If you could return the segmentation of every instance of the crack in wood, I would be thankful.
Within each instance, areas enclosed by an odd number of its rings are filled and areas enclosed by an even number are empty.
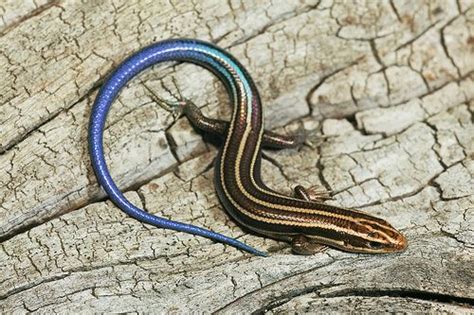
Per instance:
[[[43,312],[84,310],[84,305],[108,312],[120,311],[119,307],[137,311],[180,312],[186,309],[223,312],[239,307],[245,312],[264,313],[299,307],[300,299],[315,297],[316,305],[326,299],[349,298],[374,299],[381,306],[385,297],[424,301],[435,310],[437,303],[472,308],[470,257],[472,233],[470,208],[473,202],[466,183],[460,182],[469,176],[470,134],[474,122],[472,98],[473,72],[468,41],[450,40],[472,24],[467,18],[468,5],[460,0],[450,3],[385,3],[357,5],[309,0],[296,6],[284,1],[267,5],[228,1],[219,16],[204,3],[159,3],[165,9],[157,20],[138,4],[113,4],[101,12],[89,6],[63,3],[64,11],[50,10],[51,23],[65,28],[61,32],[22,34],[22,21],[6,33],[10,39],[18,27],[18,45],[27,49],[21,54],[0,52],[0,64],[5,64],[12,87],[4,86],[4,105],[0,111],[0,120],[10,129],[14,117],[16,134],[7,129],[13,140],[0,150],[3,170],[0,211],[3,232],[16,223],[18,228],[7,237],[0,237],[1,305],[8,311],[39,310]],[[321,256],[301,257],[291,255],[287,244],[246,233],[225,215],[212,188],[210,154],[190,149],[183,155],[177,146],[191,144],[198,138],[179,123],[161,128],[161,119],[143,94],[145,83],[161,85],[165,76],[176,75],[198,102],[215,115],[224,92],[216,83],[202,75],[176,64],[165,67],[165,75],[144,74],[144,79],[124,92],[119,117],[108,127],[113,148],[133,151],[152,143],[141,165],[159,160],[163,151],[152,153],[151,146],[165,147],[173,163],[149,177],[132,177],[125,190],[136,204],[163,212],[165,217],[179,217],[242,240],[273,254],[265,259],[246,256],[232,248],[181,233],[159,230],[131,220],[110,204],[94,182],[84,147],[87,100],[97,91],[106,74],[127,52],[172,34],[206,38],[223,45],[246,64],[257,79],[265,102],[274,99],[266,109],[271,126],[284,117],[285,132],[300,124],[307,130],[321,130],[324,123],[332,133],[321,146],[306,146],[296,154],[283,151],[262,165],[264,171],[276,166],[287,181],[321,182],[327,190],[333,186],[345,194],[340,202],[356,201],[364,207],[373,206],[376,214],[399,226],[411,241],[406,253],[396,256],[351,255],[329,250]],[[396,126],[379,126],[387,122],[370,120],[380,108],[396,110],[396,106],[417,112]],[[51,65],[60,66],[71,89],[64,97],[59,82],[50,82],[41,76],[58,70]],[[120,122],[144,126],[133,130],[145,140],[129,148]],[[110,153],[108,157],[129,165],[123,176],[136,176],[136,159],[127,160]],[[99,78],[94,86],[81,92],[85,80],[76,78],[84,73]],[[22,20],[35,17],[45,27],[48,23],[40,10]],[[72,64],[62,64],[64,49],[73,57]],[[423,106],[403,106],[414,98]],[[72,127],[66,129],[60,118],[68,118]],[[267,182],[272,186],[283,177],[278,175]],[[421,85],[422,91],[408,85],[404,80]],[[367,110],[366,121],[355,115]],[[205,138],[205,152],[214,151]],[[327,101],[330,106],[322,111],[318,106]],[[101,285],[109,277],[114,284]],[[191,216],[180,211],[191,208]],[[61,128],[72,134],[63,137]],[[318,120],[335,116],[321,124]],[[23,122],[29,116],[34,123]],[[89,298],[95,304],[83,304]]]
[[[334,288],[330,285],[325,286],[318,286],[302,290],[289,293],[279,297],[261,308],[252,312],[252,314],[263,314],[287,303],[296,298],[307,294],[314,293],[318,297],[315,299],[325,299],[339,297],[345,298],[350,297],[377,298],[388,297],[392,297],[410,299],[455,305],[474,307],[474,298],[463,297],[435,292],[416,290],[399,289],[399,290],[392,289],[386,290],[355,290],[349,289],[341,290],[337,292],[329,294],[321,294],[318,292],[322,289]]]

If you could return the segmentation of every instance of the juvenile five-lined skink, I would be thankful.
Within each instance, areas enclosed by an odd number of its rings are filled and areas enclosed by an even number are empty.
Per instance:
[[[178,106],[196,128],[223,136],[225,139],[215,163],[215,185],[218,196],[225,209],[238,223],[259,234],[290,242],[294,251],[301,254],[311,254],[317,252],[325,245],[352,252],[371,253],[385,253],[403,251],[408,243],[403,235],[385,221],[360,211],[327,205],[300,186],[295,187],[295,197],[285,196],[267,187],[261,180],[260,173],[262,146],[277,148],[290,147],[296,145],[294,139],[264,131],[261,101],[256,86],[243,66],[232,56],[216,46],[199,40],[177,39],[159,42],[141,50],[124,61],[111,75],[102,87],[95,101],[92,111],[89,129],[89,146],[93,168],[99,182],[114,203],[125,212],[137,219],[155,226],[199,235],[231,245],[257,255],[267,255],[239,241],[199,227],[169,220],[150,214],[135,206],[126,199],[114,183],[110,175],[104,158],[103,147],[103,131],[107,114],[112,103],[123,86],[136,75],[145,69],[155,64],[168,61],[184,61],[194,63],[209,69],[224,83],[233,105],[233,113],[230,122],[212,119],[203,116],[198,108],[189,102],[183,102]]]

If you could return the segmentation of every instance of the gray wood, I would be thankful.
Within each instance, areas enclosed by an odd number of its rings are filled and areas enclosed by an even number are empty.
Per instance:
[[[474,313],[474,6],[473,0],[445,1],[370,1],[363,3],[320,1],[198,1],[194,3],[159,1],[86,2],[46,1],[0,2],[0,288],[1,313],[177,312],[260,313],[343,312],[429,312]],[[108,118],[105,140],[108,162],[115,180],[135,204],[157,215],[202,226],[237,238],[271,254],[268,258],[258,258],[207,239],[145,225],[130,218],[104,198],[91,169],[86,143],[89,114],[98,88],[115,65],[142,46],[171,37],[203,38],[229,50],[246,66],[259,87],[264,106],[266,128],[285,133],[306,132],[307,144],[299,149],[266,153],[272,159],[263,161],[263,179],[274,189],[289,194],[296,184],[332,190],[335,198],[327,203],[359,208],[384,218],[405,233],[410,245],[405,253],[379,256],[351,254],[331,249],[310,257],[292,255],[288,244],[244,232],[225,213],[214,192],[212,163],[217,151],[214,145],[203,140],[183,117],[176,121],[153,101],[149,89],[170,100],[179,92],[203,108],[206,115],[227,119],[231,111],[225,89],[210,73],[193,65],[168,63],[143,73],[123,90]]]

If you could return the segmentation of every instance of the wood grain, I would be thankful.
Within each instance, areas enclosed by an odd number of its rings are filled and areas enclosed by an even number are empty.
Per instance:
[[[62,1],[5,1],[0,4],[0,272],[0,309],[1,313],[174,312],[234,313],[369,312],[426,312],[473,313],[474,303],[474,1],[390,1],[355,3],[343,1],[197,1],[193,2],[145,1],[82,2]],[[97,184],[90,165],[86,139],[91,106],[99,87],[117,64],[140,47],[171,37],[201,38],[226,48],[246,66],[258,85],[264,105],[266,128],[287,134],[305,132],[308,143],[299,149],[268,152],[263,164],[263,179],[274,189],[289,194],[296,183],[331,190],[335,196],[329,203],[359,208],[387,219],[406,234],[410,245],[405,253],[379,256],[348,254],[331,249],[311,257],[292,255],[288,244],[254,235],[242,230],[226,215],[214,192],[212,163],[217,151],[215,143],[193,130],[184,117],[176,121],[153,101],[149,89],[170,101],[180,93],[201,107],[207,116],[229,119],[230,107],[224,87],[209,72],[189,64],[168,63],[143,72],[122,91],[109,116],[105,136],[107,160],[115,180],[135,204],[155,214],[233,236],[271,254],[269,258],[255,257],[200,237],[154,228],[129,218],[107,200]]]

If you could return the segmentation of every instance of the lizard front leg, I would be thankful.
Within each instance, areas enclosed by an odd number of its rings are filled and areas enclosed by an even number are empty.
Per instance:
[[[312,255],[325,250],[327,246],[318,243],[304,235],[300,234],[293,237],[291,244],[293,252],[297,254],[304,255]],[[315,195],[313,191],[307,189],[300,185],[299,185],[294,188],[294,193],[297,198],[308,201],[318,201],[330,198],[329,193],[323,192],[326,194],[319,193]]]

